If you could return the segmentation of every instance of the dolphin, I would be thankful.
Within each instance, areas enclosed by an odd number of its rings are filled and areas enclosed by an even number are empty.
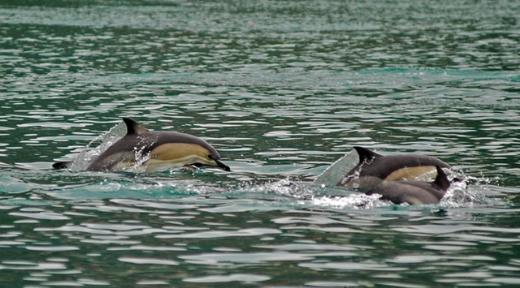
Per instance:
[[[364,177],[374,177],[381,180],[388,181],[415,180],[429,174],[437,172],[436,166],[443,168],[450,168],[450,165],[434,157],[422,155],[408,154],[392,155],[384,156],[362,147],[358,146],[353,146],[359,156],[359,161],[356,166],[347,173],[336,185],[339,186],[353,187],[358,185],[362,182]]]
[[[360,190],[364,192],[368,195],[375,194],[380,194],[382,200],[388,200],[396,204],[406,203],[411,204],[436,204],[442,199],[450,185],[450,183],[446,175],[440,166],[435,166],[437,176],[433,182],[428,182],[412,180],[392,181],[385,180],[375,177],[365,177],[360,185]]]
[[[119,171],[130,167],[143,166],[147,172],[160,171],[175,167],[190,166],[205,167],[203,166],[216,167],[229,172],[230,168],[220,160],[220,155],[216,149],[202,139],[195,136],[183,133],[171,131],[150,131],[146,128],[131,118],[123,118],[127,131],[126,135],[120,139],[91,162],[87,168],[90,171]],[[69,167],[71,162],[57,162],[52,165],[54,169],[61,169]]]

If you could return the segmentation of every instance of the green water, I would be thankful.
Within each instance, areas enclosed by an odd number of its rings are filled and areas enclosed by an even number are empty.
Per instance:
[[[520,286],[520,161],[518,157],[520,128],[520,1],[165,1],[155,0],[87,1],[55,0],[49,1],[1,0],[0,13],[0,287],[380,287]],[[412,152],[436,156],[462,170],[470,178],[466,186],[453,190],[438,206],[396,206],[351,191],[313,187],[307,182],[355,145],[366,146],[384,154]],[[73,172],[48,169],[54,160],[71,158],[91,141],[119,123],[122,116],[131,116],[155,130],[176,130],[200,136],[213,144],[233,171],[175,171],[153,174]]]

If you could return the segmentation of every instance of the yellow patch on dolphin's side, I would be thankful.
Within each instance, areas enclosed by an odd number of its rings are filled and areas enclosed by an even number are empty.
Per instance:
[[[210,166],[214,166],[213,161],[205,157],[204,158],[196,155],[188,155],[188,156],[181,158],[169,160],[150,159],[144,163],[145,171],[148,172],[162,171],[174,168],[182,167],[196,163],[200,163],[205,164]]]
[[[203,147],[199,145],[186,143],[169,143],[160,145],[151,151],[150,158],[164,161],[168,160],[172,160],[184,158],[187,156],[194,155],[198,156],[202,158],[208,158],[209,151]]]
[[[413,167],[407,167],[399,169],[393,172],[384,179],[388,181],[411,180],[422,180],[427,181],[425,180],[432,181],[436,176],[436,170],[435,166],[417,166]],[[422,177],[428,176],[432,175],[433,176],[426,179],[422,179]]]

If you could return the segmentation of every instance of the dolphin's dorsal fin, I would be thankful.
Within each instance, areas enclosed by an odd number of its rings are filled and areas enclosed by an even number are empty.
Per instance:
[[[359,162],[362,163],[365,161],[369,161],[375,158],[377,158],[383,156],[372,151],[362,147],[358,146],[357,146],[352,147],[356,150],[359,156]]]
[[[137,135],[149,132],[150,131],[134,120],[130,118],[124,117],[123,120],[126,125],[127,129],[127,135],[137,134]]]
[[[449,188],[450,184],[449,180],[447,176],[443,170],[440,166],[436,166],[437,174],[436,179],[435,177],[434,184],[436,185],[443,190],[447,190]]]

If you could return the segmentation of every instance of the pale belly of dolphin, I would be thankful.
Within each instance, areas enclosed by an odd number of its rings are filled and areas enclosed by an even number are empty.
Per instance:
[[[193,164],[198,163],[202,163],[206,162],[205,159],[197,155],[189,155],[184,157],[170,160],[150,159],[146,161],[142,164],[143,170],[146,172],[154,172],[165,171],[170,169],[182,167]]]
[[[171,169],[183,167],[198,163],[202,163],[206,162],[205,159],[197,155],[189,155],[184,157],[175,159],[164,160],[158,159],[150,159],[146,157],[143,158],[142,161],[121,161],[114,165],[111,170],[114,171],[122,171],[145,172],[156,172],[165,171]]]

